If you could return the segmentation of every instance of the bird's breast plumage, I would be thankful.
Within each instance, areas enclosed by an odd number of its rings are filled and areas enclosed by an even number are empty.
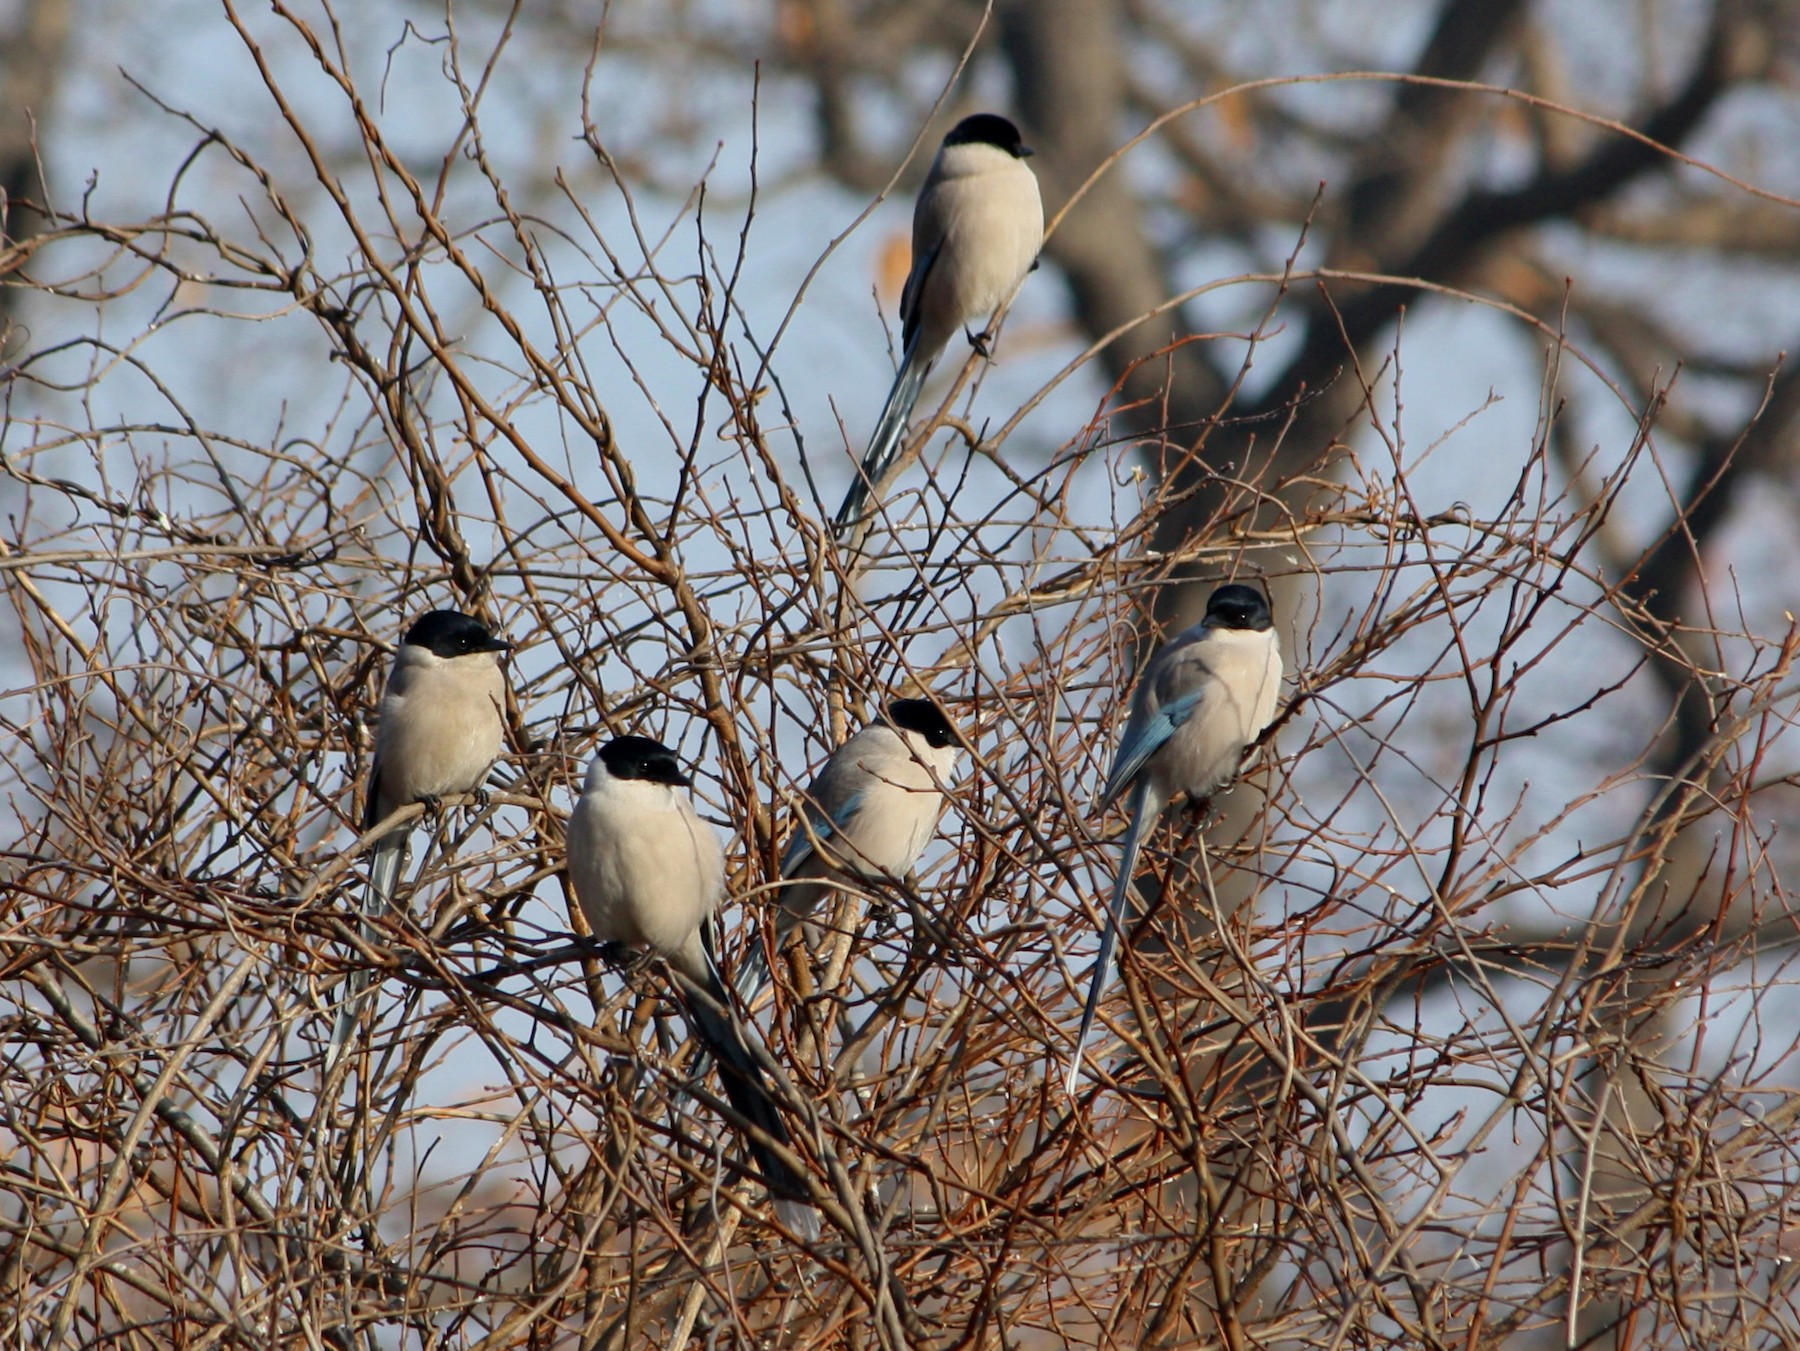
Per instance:
[[[1152,709],[1172,704],[1192,690],[1202,691],[1200,701],[1147,766],[1165,801],[1182,791],[1194,799],[1209,797],[1232,782],[1238,774],[1245,750],[1272,721],[1282,670],[1278,647],[1272,633],[1235,630],[1212,630],[1176,651],[1151,678]]]
[[[648,781],[615,779],[599,767],[589,778],[571,816],[567,833],[569,866],[576,897],[595,937],[670,956],[680,955],[704,920],[717,908],[723,893],[723,850],[713,829],[697,814],[681,789]]]
[[[812,800],[841,823],[826,850],[846,869],[863,875],[902,874],[911,869],[931,837],[943,805],[942,790],[954,768],[955,747],[933,748],[916,734],[902,734],[882,722],[863,729],[836,751],[810,792]]]
[[[936,353],[959,327],[985,318],[1017,288],[1038,255],[1043,235],[1042,205],[1036,178],[1025,163],[989,146],[949,146],[939,157],[916,205],[913,229],[914,271],[903,299],[902,314],[908,329],[918,329],[922,348]]]
[[[484,653],[447,660],[409,646],[403,647],[382,700],[376,734],[376,794],[371,823],[408,803],[478,790],[503,748],[504,675],[491,656]]]

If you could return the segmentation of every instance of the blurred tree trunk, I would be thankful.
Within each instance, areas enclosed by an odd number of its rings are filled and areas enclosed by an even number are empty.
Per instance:
[[[1147,544],[1163,558],[1218,537],[1224,524],[1265,528],[1307,517],[1326,489],[1313,472],[1371,410],[1358,370],[1379,368],[1379,348],[1419,286],[1335,282],[1284,302],[1280,320],[1300,326],[1305,340],[1265,395],[1233,404],[1232,375],[1212,363],[1179,311],[1137,323],[1180,289],[1147,233],[1128,175],[1116,169],[1102,174],[1048,240],[1046,252],[1066,281],[1075,320],[1088,341],[1125,328],[1100,357],[1165,507]],[[1384,126],[1361,140],[1344,181],[1324,183],[1313,222],[1327,233],[1328,267],[1462,286],[1500,255],[1525,249],[1526,227],[1591,211],[1668,162],[1653,146],[1609,135],[1569,163],[1547,154],[1534,177],[1505,191],[1457,184],[1459,151],[1488,97],[1432,84],[1396,84]],[[1126,10],[1114,0],[1011,0],[999,7],[1003,46],[1051,215],[1136,129],[1125,76]],[[1712,532],[1730,517],[1732,491],[1747,468],[1768,463],[1789,438],[1800,402],[1790,367],[1753,428],[1704,450],[1684,513],[1640,562],[1632,590],[1663,633],[1666,656],[1657,665],[1674,712],[1660,768],[1677,775],[1701,759],[1718,723],[1699,672],[1717,665],[1682,646],[1683,602]],[[1659,1046],[1674,1029],[1643,1019],[1614,1029],[1618,1051],[1594,1116],[1593,1186],[1606,1213],[1628,1213],[1648,1197],[1632,1138],[1657,1118],[1646,1088]],[[1743,52],[1766,45],[1748,9],[1722,0],[1685,80],[1635,120],[1646,139],[1680,148],[1742,71]],[[1521,44],[1525,0],[1445,0],[1412,71],[1433,80],[1476,80]],[[1198,620],[1218,567],[1182,562],[1168,569],[1139,650]],[[1317,588],[1297,551],[1263,561],[1288,653],[1296,651],[1318,607]],[[1210,1221],[1245,1234],[1273,1232],[1263,1197],[1269,1161],[1224,1148],[1210,1160],[1218,1175],[1240,1177],[1234,1211]],[[1222,876],[1216,908],[1198,903],[1176,928],[1191,941],[1223,952],[1219,931],[1257,895],[1255,869]],[[1703,820],[1679,839],[1663,888],[1698,899],[1717,829]],[[1265,804],[1261,786],[1247,783],[1225,797],[1207,834],[1215,850],[1248,837]],[[1585,1301],[1581,1332],[1623,1325],[1617,1300]],[[1227,959],[1218,966],[1224,991],[1253,1009],[1246,973]],[[1326,1004],[1314,1033],[1330,1046],[1341,1010]],[[1211,1081],[1270,1086],[1269,1076],[1234,1070]],[[1257,1270],[1264,1255],[1246,1243],[1236,1270]],[[1219,1052],[1244,1057],[1243,1037],[1224,1036]],[[1266,497],[1246,511],[1244,480]]]
[[[46,226],[49,192],[41,174],[38,131],[56,93],[69,31],[71,0],[23,0],[8,31],[0,36],[0,156],[0,278],[25,264],[31,240]],[[0,284],[0,360],[18,345],[13,328],[24,291]]]

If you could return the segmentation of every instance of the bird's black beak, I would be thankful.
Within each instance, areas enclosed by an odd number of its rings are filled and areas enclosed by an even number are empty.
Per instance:
[[[513,651],[515,646],[508,641],[495,635],[491,635],[482,649],[484,651],[499,653]]]
[[[1023,159],[1032,157],[1035,153],[1033,149],[1026,146],[1020,145],[1015,152],[1017,157]]]

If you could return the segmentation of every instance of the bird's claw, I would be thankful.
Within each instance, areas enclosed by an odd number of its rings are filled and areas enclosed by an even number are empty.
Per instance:
[[[617,941],[609,941],[600,944],[597,949],[597,955],[602,962],[624,973],[628,973],[637,970],[649,961],[648,954],[638,950],[623,942]]]
[[[981,358],[991,360],[991,344],[993,335],[987,331],[977,332],[964,331],[969,344]]]

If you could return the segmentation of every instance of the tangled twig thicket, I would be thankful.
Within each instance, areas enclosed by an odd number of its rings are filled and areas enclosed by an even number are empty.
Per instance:
[[[1322,454],[1301,515],[1289,485],[1213,466],[1214,509],[1178,554],[1144,547],[1172,492],[1145,488],[1104,406],[1059,456],[1033,468],[948,406],[951,434],[903,484],[862,552],[833,545],[807,472],[826,452],[792,425],[767,330],[735,303],[749,244],[694,216],[660,236],[611,234],[571,199],[563,228],[520,214],[470,138],[485,209],[449,204],[355,103],[365,161],[350,187],[266,66],[265,81],[324,188],[299,205],[245,149],[204,128],[191,163],[235,183],[249,227],[184,208],[128,224],[64,213],[31,242],[12,283],[142,320],[16,351],[6,381],[9,526],[0,561],[14,639],[5,700],[0,1103],[0,1320],[18,1345],[341,1345],[370,1327],[407,1346],[662,1345],[701,1326],[727,1344],[1031,1345],[1484,1346],[1562,1323],[1603,1292],[1668,1344],[1775,1345],[1794,1324],[1792,920],[1780,875],[1796,636],[1732,629],[1716,596],[1710,629],[1673,634],[1603,547],[1627,489],[1658,473],[1654,406],[1629,445],[1583,461],[1562,434],[1557,391],[1574,348],[1550,332],[1538,431],[1479,509],[1422,507],[1398,422],[1363,429],[1386,456]],[[930,688],[970,727],[974,754],[918,879],[841,918],[810,993],[783,979],[761,1026],[828,1224],[810,1251],[773,1225],[711,1080],[692,1080],[657,972],[611,973],[580,944],[560,864],[569,791],[597,740],[637,730],[677,745],[731,851],[726,963],[762,939],[780,850],[808,772],[879,697]],[[1090,1085],[1075,1103],[1058,1086],[1119,823],[1090,812],[1158,585],[1196,568],[1275,584],[1294,678],[1268,755],[1222,819],[1160,828]],[[369,717],[391,643],[414,614],[444,604],[479,612],[515,643],[507,752],[492,796],[421,821],[418,882],[371,943],[354,922]],[[162,331],[228,333],[258,322],[322,337],[308,381],[344,373],[328,409],[265,443],[210,428],[189,401]],[[378,973],[378,1018],[344,1085],[318,1079],[332,1001],[352,968]],[[1704,690],[1706,733],[1677,773],[1651,769],[1667,728],[1643,693],[1646,665]],[[637,380],[665,434],[627,444],[607,410]],[[1619,1111],[1628,1084],[1655,1113]]]

